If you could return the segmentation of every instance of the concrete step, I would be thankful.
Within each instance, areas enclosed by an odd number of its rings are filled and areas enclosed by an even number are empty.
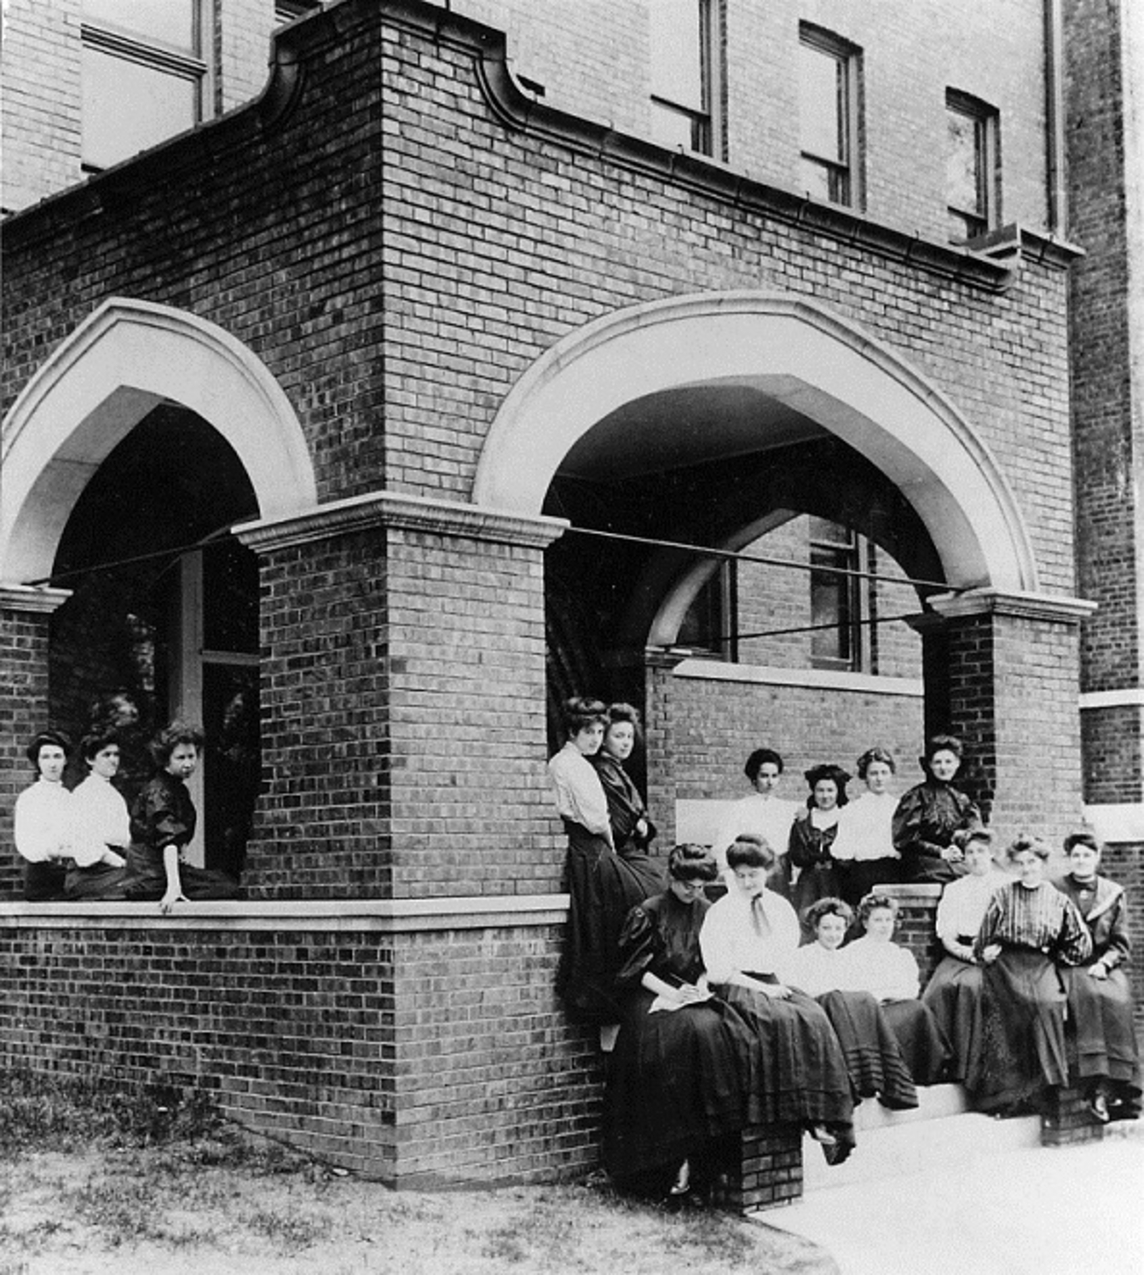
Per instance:
[[[957,1086],[938,1086],[919,1090],[920,1108],[903,1112],[887,1111],[874,1100],[865,1100],[855,1111],[856,1148],[844,1165],[827,1166],[820,1145],[806,1137],[803,1150],[803,1181],[805,1193],[932,1170],[938,1163],[947,1170],[973,1161],[981,1156],[1040,1146],[1041,1122],[1037,1115],[1002,1120],[966,1110],[964,1090]]]

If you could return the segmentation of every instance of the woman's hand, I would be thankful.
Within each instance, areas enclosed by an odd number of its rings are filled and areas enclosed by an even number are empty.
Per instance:
[[[983,963],[988,964],[992,964],[1001,954],[1002,948],[1000,944],[994,943],[984,947],[981,958]]]
[[[951,863],[960,863],[963,859],[963,852],[956,846],[952,845],[941,849],[941,855],[942,859]]]
[[[749,981],[752,989],[761,992],[769,997],[782,1000],[791,997],[791,988],[781,983],[771,983],[753,979]]]
[[[171,912],[176,903],[189,901],[181,891],[177,890],[168,890],[164,895],[160,902],[160,913],[165,915]]]
[[[708,999],[708,995],[695,985],[685,983],[673,989],[675,1002],[682,1005],[698,1003]]]
[[[1097,960],[1094,964],[1090,966],[1088,972],[1091,976],[1099,981],[1107,980],[1109,972],[1108,968],[1101,960]]]
[[[638,820],[635,826],[636,837],[641,841],[646,840],[648,835],[649,826],[646,819],[641,817]]]

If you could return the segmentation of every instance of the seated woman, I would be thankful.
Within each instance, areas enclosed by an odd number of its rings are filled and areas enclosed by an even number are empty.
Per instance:
[[[994,892],[974,944],[974,954],[983,965],[981,1058],[965,1081],[979,1110],[1001,1114],[1041,1107],[1050,1090],[1068,1084],[1065,1026],[1066,999],[1058,966],[1078,966],[1090,957],[1092,937],[1072,902],[1044,879],[1044,864],[1050,848],[1038,838],[1018,837],[1005,853],[1018,878]]]
[[[589,760],[596,770],[606,798],[614,848],[634,874],[641,879],[642,898],[662,891],[665,883],[662,865],[648,855],[647,849],[656,834],[642,797],[624,766],[639,738],[639,713],[630,704],[616,703],[607,708],[607,722],[601,747]]]
[[[745,1017],[755,1036],[755,1052],[748,1114],[750,1124],[782,1124],[804,1126],[824,1147],[828,1160],[835,1164],[846,1157],[853,1145],[851,1087],[841,1048],[824,1010],[810,996],[779,981],[776,971],[785,965],[799,944],[799,922],[790,903],[766,885],[779,860],[772,848],[758,837],[740,837],[728,850],[727,859],[735,877],[736,889],[712,905],[699,932],[702,957],[712,987]]]
[[[805,920],[807,909],[821,897],[837,897],[839,889],[832,849],[839,829],[840,813],[847,801],[846,785],[850,778],[848,773],[835,765],[820,765],[805,771],[805,777],[811,791],[806,810],[797,815],[790,830],[787,859],[792,880],[790,897],[802,924],[803,938],[808,941],[814,938]]]
[[[161,913],[167,914],[180,901],[233,899],[241,893],[237,882],[223,873],[200,868],[184,861],[183,854],[194,834],[198,817],[185,783],[197,767],[204,736],[199,729],[176,722],[164,729],[151,744],[152,755],[160,771],[143,786],[130,812],[131,843],[128,848],[125,896],[132,900],[159,900]]]
[[[703,1188],[720,1168],[721,1141],[743,1128],[747,1118],[747,1089],[753,1046],[752,1033],[734,1010],[709,992],[699,945],[700,927],[709,907],[703,889],[718,876],[714,857],[701,845],[675,846],[668,859],[669,888],[631,910],[620,938],[620,967],[618,978],[624,1012],[605,1091],[604,1159],[609,1172],[620,1183],[662,1193],[674,1179],[673,1193]]]
[[[844,900],[829,897],[818,900],[808,909],[807,920],[815,934],[815,941],[794,951],[781,974],[784,982],[814,996],[825,1010],[842,1047],[854,1092],[860,1098],[878,1096],[883,1105],[894,1110],[918,1107],[917,1091],[897,1040],[876,998],[867,991],[843,990],[846,963],[841,946],[854,915]]]
[[[947,1076],[954,1083],[964,1083],[972,1066],[981,1059],[981,1010],[982,972],[974,952],[974,941],[993,893],[1013,879],[997,867],[993,855],[991,831],[981,828],[957,833],[955,840],[963,854],[967,875],[946,885],[937,909],[936,932],[945,954],[926,985],[921,999],[934,1016],[950,1044],[952,1054]]]
[[[662,888],[662,878],[647,871],[648,859],[640,854],[635,866],[616,852],[607,796],[599,775],[591,760],[601,747],[608,723],[606,705],[595,699],[574,696],[563,704],[564,747],[549,760],[548,769],[557,811],[561,815],[568,840],[564,877],[571,902],[557,977],[557,990],[571,1019],[599,1025],[601,1048],[611,1051],[621,1015],[614,982],[619,969],[619,933],[631,908]]]
[[[1120,885],[1098,873],[1102,850],[1093,836],[1084,832],[1070,835],[1063,844],[1069,859],[1069,872],[1052,883],[1074,904],[1092,940],[1091,964],[1065,968],[1064,973],[1068,1009],[1066,1043],[1069,1053],[1070,1080],[1084,1087],[1093,1113],[1099,1121],[1138,1117],[1141,1106],[1141,1074],[1139,1053],[1133,1018],[1133,997],[1126,969],[1130,952],[1129,927],[1125,891]]]
[[[79,753],[89,773],[72,792],[72,814],[76,824],[74,865],[67,873],[65,892],[69,899],[118,900],[124,898],[126,849],[130,842],[130,820],[126,802],[111,782],[119,769],[120,747],[114,734],[87,735],[81,742]]]
[[[771,888],[786,893],[789,873],[784,862],[792,821],[801,808],[798,803],[778,796],[784,769],[783,757],[774,749],[763,747],[752,751],[745,763],[743,772],[755,790],[752,795],[736,801],[730,806],[721,822],[712,844],[717,863],[729,889],[734,889],[734,879],[726,861],[726,852],[741,834],[760,837],[783,856],[782,871],[774,876]]]
[[[892,942],[898,908],[897,900],[873,891],[859,905],[857,918],[865,933],[842,950],[844,968],[841,985],[849,989],[869,991],[879,1002],[898,1041],[914,1082],[923,1086],[935,1084],[943,1079],[952,1052],[948,1040],[928,1007],[918,998],[920,975],[916,959],[908,949]]]
[[[71,795],[61,782],[72,743],[62,732],[47,730],[36,735],[26,749],[26,755],[35,768],[36,781],[17,796],[14,809],[14,841],[17,852],[24,860],[24,900],[31,902],[57,900],[63,897],[68,869],[74,862],[74,826]]]
[[[893,818],[893,843],[901,858],[901,880],[905,882],[947,883],[965,874],[961,851],[954,842],[955,832],[981,826],[980,812],[974,802],[953,783],[962,767],[963,748],[959,739],[948,735],[936,735],[928,741],[926,753],[919,761],[927,779],[902,795]]]
[[[857,774],[866,783],[866,792],[841,810],[832,854],[841,897],[852,908],[877,885],[900,880],[900,853],[894,848],[892,826],[898,798],[888,788],[896,769],[892,754],[884,748],[876,747],[866,751],[857,761]]]

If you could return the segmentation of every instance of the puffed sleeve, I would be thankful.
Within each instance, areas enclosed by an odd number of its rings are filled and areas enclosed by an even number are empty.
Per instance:
[[[992,943],[1004,917],[1003,891],[998,891],[991,899],[987,907],[974,943],[974,953],[976,958],[980,960],[985,947]]]
[[[154,779],[144,787],[136,800],[131,817],[133,839],[158,849],[171,845],[182,847],[191,839],[194,829],[185,819],[167,786]]]
[[[1127,966],[1131,951],[1127,898],[1123,888],[1109,909],[1110,921],[1107,932],[1107,944],[1099,959],[1110,969]]]
[[[740,972],[735,956],[734,926],[736,918],[727,905],[728,901],[726,897],[717,901],[707,912],[700,931],[700,947],[703,963],[711,983],[727,983],[735,974]]]
[[[819,859],[819,847],[815,843],[815,830],[811,824],[809,814],[802,814],[796,817],[792,825],[788,841],[787,854],[790,863],[800,868],[813,866]]]
[[[900,799],[892,819],[892,838],[894,847],[905,858],[917,853],[940,854],[942,847],[926,841],[922,835],[926,813],[924,789],[919,785],[905,792]]]
[[[660,947],[657,929],[652,918],[644,907],[637,905],[630,910],[626,918],[619,937],[620,969],[616,976],[617,986],[626,990],[638,985],[644,974],[649,972],[657,973],[656,967],[660,962]]]
[[[563,817],[612,842],[612,834],[606,795],[598,774],[587,759],[578,754],[574,756],[563,750],[549,761],[548,770],[558,812]]]
[[[1064,906],[1061,927],[1054,945],[1057,958],[1061,963],[1071,966],[1080,965],[1092,955],[1092,941],[1090,931],[1072,901],[1061,894],[1060,899]]]

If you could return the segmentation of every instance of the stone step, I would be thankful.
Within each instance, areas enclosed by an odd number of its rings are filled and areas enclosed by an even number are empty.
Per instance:
[[[855,1114],[856,1148],[843,1165],[828,1167],[819,1145],[807,1137],[803,1143],[803,1186],[806,1193],[861,1182],[953,1167],[971,1162],[980,1156],[1040,1146],[1042,1120],[1036,1115],[1003,1120],[966,1110],[964,1092],[957,1086],[938,1086],[919,1091],[920,1108],[904,1112],[889,1112],[872,1100],[861,1103]]]

